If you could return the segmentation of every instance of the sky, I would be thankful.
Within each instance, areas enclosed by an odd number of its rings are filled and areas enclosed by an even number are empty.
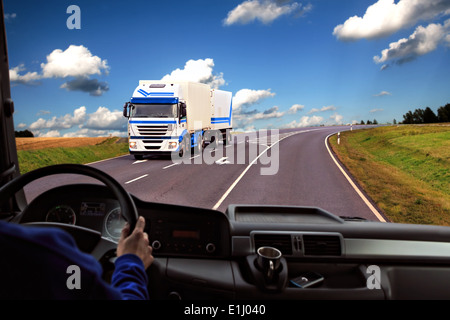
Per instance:
[[[122,114],[123,104],[128,101],[140,80],[186,80],[206,83],[214,88],[233,92],[233,126],[236,131],[356,123],[376,119],[380,124],[403,120],[403,115],[410,110],[429,107],[436,112],[438,108],[450,102],[450,0],[310,0],[304,1],[282,0],[244,0],[88,1],[81,0],[63,1],[4,0],[4,12],[7,35],[12,99],[15,103],[14,122],[17,130],[30,130],[37,136],[100,136],[113,135],[126,136],[126,120]]]

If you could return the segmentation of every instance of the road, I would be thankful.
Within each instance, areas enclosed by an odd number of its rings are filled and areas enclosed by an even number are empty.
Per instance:
[[[170,157],[149,157],[139,162],[129,155],[89,164],[113,176],[126,190],[142,200],[217,209],[224,212],[229,204],[257,204],[310,206],[319,207],[339,216],[356,216],[376,221],[383,219],[364,194],[359,195],[333,159],[325,143],[327,136],[340,131],[349,130],[351,127],[338,126],[334,127],[318,127],[280,130],[278,134],[268,130],[266,139],[264,132],[234,135],[233,143],[226,147],[221,144],[215,149],[210,146],[204,150],[202,154],[187,158],[181,163],[174,163]],[[68,183],[96,182],[90,178],[72,175],[56,175],[33,182],[25,188],[27,199],[31,200],[45,190]]]

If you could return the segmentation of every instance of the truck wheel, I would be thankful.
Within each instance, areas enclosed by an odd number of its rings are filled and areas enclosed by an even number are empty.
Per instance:
[[[211,143],[210,143],[213,147],[217,147],[220,139],[220,135],[221,135],[220,131],[216,130],[215,130],[211,132]]]
[[[143,155],[134,155],[135,160],[142,160],[143,159]]]
[[[228,145],[231,144],[232,140],[232,136],[229,130],[226,130],[225,133],[223,140],[224,145]]]
[[[180,145],[181,147],[179,151],[179,158],[183,158],[185,156],[186,146],[185,140],[184,137]]]
[[[201,154],[202,152],[204,143],[202,134],[200,134],[202,133],[198,134],[197,142],[197,146],[195,147],[193,151],[194,151],[194,154]]]
[[[179,157],[181,158],[185,157],[189,154],[188,152],[190,149],[191,144],[190,143],[190,134],[189,136],[188,134],[184,136],[182,140],[181,145],[182,146],[179,152]]]

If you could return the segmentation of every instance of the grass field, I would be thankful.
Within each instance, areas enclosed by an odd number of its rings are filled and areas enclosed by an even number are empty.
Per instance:
[[[340,136],[340,144],[338,145],[336,136],[330,137],[330,144],[340,160],[349,170],[355,178],[389,219],[393,222],[444,225],[450,225],[450,127],[446,126],[400,125],[342,132]]]
[[[49,165],[67,163],[84,164],[123,155],[128,153],[128,143],[122,139],[115,137],[110,138],[17,138],[16,141],[18,151],[19,165],[21,173],[25,173],[32,170]]]

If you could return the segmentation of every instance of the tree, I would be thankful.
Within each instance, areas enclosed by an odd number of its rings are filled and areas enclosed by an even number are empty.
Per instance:
[[[410,111],[403,115],[403,124],[414,124],[427,123],[446,122],[450,122],[450,103],[448,103],[444,106],[439,107],[437,111],[437,116],[431,108],[427,107],[424,109],[417,108],[414,112]]]
[[[418,108],[414,110],[413,117],[413,123],[416,124],[424,123],[424,112],[426,112],[422,109]]]
[[[397,122],[396,119],[393,119],[393,123],[394,125],[398,123]]]
[[[361,120],[360,124],[363,125],[365,124],[363,120]]]
[[[444,106],[441,106],[437,111],[438,122],[450,122],[450,103],[448,103]]]
[[[374,118],[373,124],[378,124],[377,120],[375,119]]]
[[[438,118],[435,113],[430,109],[432,108],[426,107],[423,114],[423,122],[426,123],[434,123],[438,122]]]
[[[366,124],[368,124],[368,125],[373,123],[369,120],[367,120]]]
[[[408,111],[407,113],[403,115],[403,124],[412,124],[413,122],[413,115],[411,111]]]
[[[27,130],[23,130],[25,131],[15,131],[15,137],[34,137],[34,135],[31,131]]]

